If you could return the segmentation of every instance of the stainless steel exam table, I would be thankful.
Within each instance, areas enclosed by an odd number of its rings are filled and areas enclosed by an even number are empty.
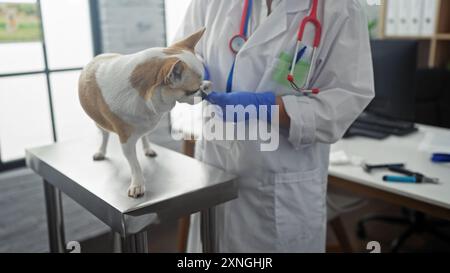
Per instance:
[[[204,252],[212,252],[214,244],[214,232],[213,215],[215,206],[237,198],[237,186],[233,175],[181,154],[156,145],[151,145],[158,155],[154,158],[146,158],[138,145],[137,150],[146,181],[146,192],[143,198],[135,199],[126,196],[131,177],[128,165],[118,144],[110,143],[106,161],[95,162],[91,159],[98,146],[97,139],[61,143],[27,150],[26,155],[27,165],[43,178],[44,182],[49,234],[50,252],[65,252],[66,247],[61,200],[61,191],[70,197],[110,227],[121,236],[121,252],[148,252],[147,233],[152,226],[162,221],[179,218],[197,212],[201,212],[202,218],[201,232]]]

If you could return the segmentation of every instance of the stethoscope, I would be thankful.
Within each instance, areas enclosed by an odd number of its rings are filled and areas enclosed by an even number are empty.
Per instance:
[[[303,93],[317,94],[321,91],[318,88],[306,89],[310,84],[314,64],[315,64],[317,56],[317,50],[320,44],[322,28],[321,24],[317,16],[318,4],[319,0],[312,0],[312,6],[310,14],[301,21],[298,34],[294,57],[293,58],[290,71],[286,79],[291,83],[292,88],[297,91]],[[296,84],[294,74],[295,66],[301,59],[305,52],[305,48],[300,49],[303,39],[306,26],[310,22],[315,28],[311,65],[304,85],[300,87]],[[232,37],[229,43],[230,51],[236,56],[241,49],[242,49],[248,38],[248,28],[252,10],[253,0],[245,0],[242,15],[239,34]],[[228,93],[232,91],[233,79],[235,64],[235,60],[234,60],[228,77],[227,86],[227,91]]]

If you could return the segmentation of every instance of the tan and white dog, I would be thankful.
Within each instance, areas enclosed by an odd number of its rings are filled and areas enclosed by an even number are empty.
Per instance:
[[[96,57],[82,71],[79,81],[79,98],[83,108],[90,118],[94,120],[102,133],[102,143],[93,160],[104,160],[110,131],[116,133],[119,137],[123,152],[130,166],[132,177],[128,192],[129,197],[138,198],[144,194],[145,190],[143,174],[136,155],[136,145],[138,140],[142,138],[145,155],[152,157],[157,156],[150,146],[146,135],[154,129],[164,115],[174,107],[177,101],[185,103],[194,104],[194,98],[202,92],[208,92],[211,87],[211,83],[203,80],[203,63],[194,55],[194,48],[205,32],[205,28],[185,39],[167,48],[152,48],[131,55],[103,54]]]

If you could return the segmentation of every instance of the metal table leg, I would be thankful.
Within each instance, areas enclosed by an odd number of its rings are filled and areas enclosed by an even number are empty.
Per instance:
[[[44,180],[44,191],[45,195],[47,218],[48,230],[50,253],[62,253],[66,252],[66,248],[64,227],[63,212],[62,205],[61,192],[49,183]]]
[[[145,231],[137,234],[129,235],[126,237],[121,237],[122,239],[121,245],[122,251],[122,253],[147,253],[149,252],[148,247],[148,240],[147,231]]]
[[[202,211],[201,214],[201,234],[203,253],[214,253],[215,251],[215,209],[214,207]]]

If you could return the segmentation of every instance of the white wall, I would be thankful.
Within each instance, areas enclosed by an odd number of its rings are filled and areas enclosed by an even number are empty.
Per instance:
[[[166,18],[166,32],[168,45],[172,43],[178,29],[180,25],[184,18],[187,9],[191,1],[192,0],[165,0]]]

